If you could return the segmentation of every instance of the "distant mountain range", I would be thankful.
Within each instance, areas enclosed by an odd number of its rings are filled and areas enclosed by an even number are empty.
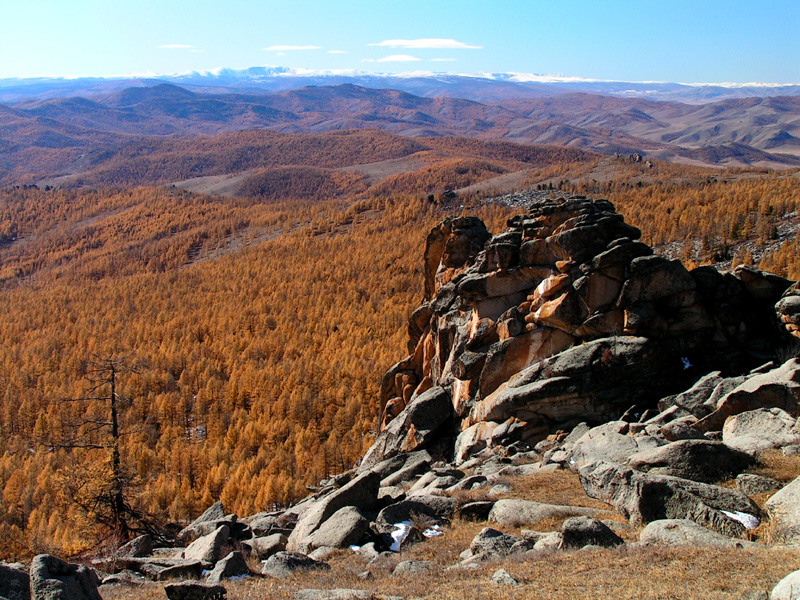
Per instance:
[[[86,171],[101,158],[125,152],[125,147],[151,137],[190,137],[244,130],[267,129],[278,132],[302,134],[355,129],[374,129],[408,137],[454,136],[530,144],[548,144],[592,151],[604,154],[639,154],[648,158],[706,166],[800,167],[800,96],[738,98],[697,105],[573,92],[541,97],[521,97],[482,102],[461,98],[415,95],[396,89],[377,89],[347,84],[332,86],[310,86],[281,92],[209,93],[167,83],[146,87],[132,87],[101,95],[22,100],[9,104],[0,104],[0,182],[15,183]]]
[[[486,73],[474,74],[415,72],[400,74],[381,74],[355,70],[321,71],[280,67],[253,67],[239,70],[222,68],[217,70],[169,75],[104,78],[54,78],[0,79],[0,102],[13,102],[29,98],[49,98],[105,94],[131,87],[144,87],[164,83],[171,83],[207,93],[284,91],[310,86],[328,86],[350,84],[376,89],[394,89],[425,97],[454,97],[484,102],[520,98],[543,97],[579,92],[633,98],[692,103],[714,102],[722,99],[800,95],[800,84],[772,84],[752,83],[746,84],[712,83],[690,84],[662,82],[627,82],[596,80],[571,77],[517,73]]]

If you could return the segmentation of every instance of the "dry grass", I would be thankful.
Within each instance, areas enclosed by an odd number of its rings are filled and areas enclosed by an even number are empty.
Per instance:
[[[510,487],[510,492],[505,496],[512,498],[531,500],[544,503],[562,505],[581,506],[603,510],[609,510],[609,505],[601,501],[588,497],[584,491],[576,474],[566,470],[550,471],[510,478],[504,483]]]
[[[750,470],[752,473],[772,478],[785,483],[789,483],[800,475],[800,455],[784,455],[779,449],[762,453],[759,457],[760,464],[755,468]]]
[[[546,600],[612,598],[616,600],[639,599],[697,599],[710,600],[736,598],[750,590],[768,591],[783,577],[796,569],[800,558],[799,551],[642,548],[626,548],[546,554],[532,559],[511,558],[482,565],[478,569],[445,571],[445,567],[458,562],[457,555],[480,528],[479,524],[456,524],[443,536],[411,548],[396,559],[431,560],[437,566],[429,575],[393,578],[388,570],[374,570],[372,581],[362,581],[357,575],[365,569],[362,559],[353,553],[344,553],[329,560],[333,568],[330,572],[300,574],[285,580],[255,578],[226,582],[229,600],[252,599],[289,599],[295,591],[310,588],[320,589],[349,588],[422,599],[466,599],[519,600],[531,598]],[[149,584],[140,588],[102,590],[105,600],[151,600],[164,598],[161,584]],[[502,567],[521,583],[515,587],[497,586],[489,582],[492,572]]]
[[[328,559],[332,571],[300,573],[288,579],[252,578],[226,582],[229,600],[260,599],[290,599],[297,590],[347,588],[373,591],[379,599],[384,593],[409,599],[462,600],[466,599],[517,600],[535,598],[542,600],[613,598],[617,600],[711,600],[735,598],[752,591],[770,591],[778,581],[797,568],[800,563],[800,550],[750,549],[727,550],[683,548],[635,547],[550,553],[531,557],[523,555],[485,563],[474,569],[445,570],[461,561],[459,555],[483,527],[491,524],[454,519],[444,530],[444,535],[413,546],[376,567],[370,566],[371,580],[365,581],[358,576],[367,569],[364,559],[356,553],[345,550]],[[585,495],[575,474],[568,471],[556,471],[511,478],[503,481],[511,490],[503,496],[549,503],[592,507],[607,511],[608,506]],[[795,478],[800,459],[770,452],[755,472],[785,481]],[[105,600],[152,600],[164,598],[161,584],[148,584],[139,588],[102,590]],[[429,561],[435,565],[429,574],[394,578],[390,571],[401,560]],[[491,573],[500,568],[506,569],[521,584],[514,587],[496,585],[490,582]],[[551,517],[525,527],[542,531],[559,530],[565,517]],[[772,539],[769,523],[764,523],[753,535],[764,544]],[[455,495],[462,501],[485,498],[487,490],[473,490]],[[638,540],[640,528],[633,528],[621,534],[628,542]],[[610,512],[601,517],[626,522],[619,514]],[[519,535],[519,528],[497,527],[507,533]]]

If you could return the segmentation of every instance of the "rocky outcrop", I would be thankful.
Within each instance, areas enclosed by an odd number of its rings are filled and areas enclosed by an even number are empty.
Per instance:
[[[738,537],[744,535],[745,527],[734,515],[743,514],[759,517],[760,512],[757,506],[746,496],[738,491],[670,476],[645,474],[624,466],[600,462],[583,467],[579,474],[585,492],[591,497],[607,502],[634,524],[644,524],[658,520],[687,518],[729,537]]]
[[[381,389],[381,435],[364,460],[371,465],[394,454],[431,446],[448,428],[457,441],[438,453],[449,459],[448,450],[462,460],[488,446],[524,441],[532,445],[559,430],[569,430],[580,420],[599,423],[621,417],[627,411],[643,413],[671,393],[680,392],[714,368],[743,371],[767,360],[772,349],[791,338],[783,324],[794,318],[791,281],[743,266],[724,276],[708,266],[688,271],[681,263],[656,256],[648,246],[638,241],[639,231],[624,222],[608,201],[574,197],[534,202],[527,213],[508,220],[508,230],[491,238],[480,222],[471,218],[447,219],[431,231],[425,253],[425,297],[409,322],[409,355],[386,372]],[[704,421],[698,431],[718,430],[740,404],[743,394],[715,398],[715,406],[705,407],[722,376],[718,372],[688,396],[672,396],[682,415],[693,414]],[[750,393],[749,408],[785,406],[796,398],[754,400]]]

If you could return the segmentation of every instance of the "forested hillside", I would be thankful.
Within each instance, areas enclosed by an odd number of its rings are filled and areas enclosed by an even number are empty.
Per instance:
[[[2,292],[0,379],[2,520],[2,556],[17,556],[46,547],[73,553],[92,545],[94,520],[74,502],[75,496],[107,483],[106,451],[54,447],[86,410],[96,420],[107,420],[107,407],[63,400],[85,396],[88,383],[82,376],[84,363],[98,357],[133,356],[141,365],[138,374],[120,375],[119,394],[131,400],[121,411],[122,463],[128,474],[127,494],[134,506],[160,519],[188,519],[218,497],[242,514],[303,497],[306,486],[352,465],[369,443],[369,433],[376,424],[378,376],[397,354],[404,340],[407,313],[421,291],[417,250],[431,224],[441,216],[420,202],[377,200],[348,207],[325,204],[319,208],[223,201],[186,194],[173,196],[163,190],[141,189],[112,194],[21,192],[3,196],[3,226],[21,239],[4,245],[2,252],[5,288]],[[487,207],[483,216],[501,224],[503,212]],[[64,206],[60,219],[46,216],[53,205]],[[91,438],[98,445],[109,441],[102,430]],[[87,486],[76,491],[75,481],[85,481]]]

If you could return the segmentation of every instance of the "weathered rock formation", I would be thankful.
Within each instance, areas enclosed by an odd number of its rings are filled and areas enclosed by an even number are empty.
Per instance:
[[[508,230],[492,237],[480,221],[472,217],[448,218],[430,232],[425,253],[425,298],[409,322],[409,355],[390,369],[384,377],[381,392],[382,432],[364,462],[371,465],[398,453],[423,448],[448,436],[458,439],[455,450],[460,460],[488,445],[522,440],[532,445],[555,431],[571,429],[579,420],[598,423],[655,408],[658,399],[687,388],[697,377],[714,369],[738,373],[771,359],[775,348],[786,344],[796,332],[797,289],[786,279],[744,267],[724,276],[709,266],[688,271],[679,261],[665,260],[639,241],[640,231],[625,223],[609,201],[577,197],[536,202],[527,213],[508,220]],[[452,445],[436,452],[453,453]]]

